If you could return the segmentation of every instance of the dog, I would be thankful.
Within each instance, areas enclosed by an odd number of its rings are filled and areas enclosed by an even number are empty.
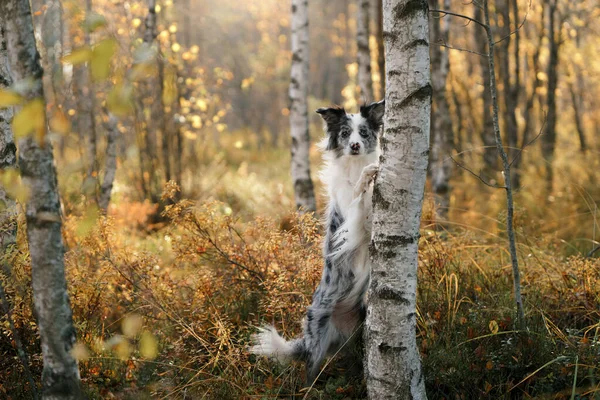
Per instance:
[[[370,263],[368,249],[371,233],[372,183],[378,170],[379,148],[379,137],[385,109],[384,100],[376,103],[361,106],[359,114],[349,114],[341,107],[320,108],[315,111],[323,117],[326,135],[320,145],[324,152],[324,167],[321,172],[321,179],[326,186],[329,199],[325,220],[326,234],[323,247],[324,263],[322,278],[312,298],[312,303],[307,310],[302,337],[289,341],[282,338],[272,326],[263,327],[251,338],[254,345],[249,348],[250,353],[272,357],[284,365],[294,359],[306,362],[306,376],[308,385],[316,379],[322,362],[327,355],[335,351],[361,327],[366,315],[366,295],[370,279]]]

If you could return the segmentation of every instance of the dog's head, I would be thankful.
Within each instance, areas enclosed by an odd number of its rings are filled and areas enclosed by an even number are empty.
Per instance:
[[[333,151],[337,157],[346,156],[365,155],[376,151],[378,142],[378,136],[383,120],[385,108],[384,100],[379,102],[361,106],[359,114],[347,114],[342,107],[321,108],[315,111],[321,115],[326,124],[327,140],[326,150]]]

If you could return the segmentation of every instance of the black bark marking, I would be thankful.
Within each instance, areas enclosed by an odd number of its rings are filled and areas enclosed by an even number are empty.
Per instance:
[[[378,347],[381,353],[386,353],[391,352],[402,353],[409,349],[406,349],[408,348],[401,345],[399,346],[390,345],[384,342],[380,343]]]
[[[396,21],[400,21],[416,12],[421,11],[427,13],[429,9],[428,2],[425,0],[410,0],[403,5],[401,4],[396,5],[392,10],[392,12]]]
[[[391,300],[396,301],[402,304],[407,306],[412,303],[402,295],[404,294],[391,287],[387,286],[380,286],[375,288],[374,292],[377,294],[380,299],[387,300]]]
[[[402,47],[403,52],[404,51],[420,46],[424,46],[429,47],[429,42],[425,39],[416,39],[406,44]]]
[[[431,84],[427,82],[427,84],[412,92],[404,99],[398,105],[399,108],[403,108],[405,107],[414,101],[430,101],[432,94],[433,90]]]

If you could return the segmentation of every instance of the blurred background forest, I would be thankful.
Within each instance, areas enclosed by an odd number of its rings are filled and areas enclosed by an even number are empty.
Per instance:
[[[66,272],[78,341],[75,347],[84,388],[91,398],[303,398],[300,366],[279,367],[246,353],[250,333],[263,321],[274,323],[288,338],[301,333],[300,318],[320,277],[322,261],[320,251],[321,227],[316,217],[296,213],[290,174],[289,98],[290,66],[290,3],[285,1],[189,0],[32,0],[36,36],[45,74],[44,87],[63,210]],[[488,187],[456,163],[493,182],[502,180],[490,121],[485,34],[477,25],[462,18],[431,12],[432,76],[434,80],[432,136],[440,118],[447,124],[441,154],[447,178],[440,187],[427,183],[420,247],[417,337],[423,359],[428,395],[432,399],[507,398],[600,398],[600,250],[599,202],[600,198],[600,58],[599,3],[589,0],[491,0],[496,47],[501,126],[516,174],[515,219],[526,313],[531,334],[524,344],[515,334],[510,259],[506,249],[504,191]],[[358,88],[357,1],[309,1],[310,56],[309,99],[311,169],[317,192],[318,214],[325,204],[317,174],[321,160],[316,144],[324,134],[316,108],[336,103],[355,113],[360,103],[382,99],[382,42],[379,1],[369,1],[369,38],[373,99]],[[2,257],[13,267],[1,273],[15,329],[4,312],[0,317],[0,398],[29,398],[32,391],[17,353],[16,331],[28,356],[30,372],[37,382],[43,366],[33,311],[28,244],[21,223],[16,247]],[[361,380],[348,377],[341,365],[327,365],[322,384],[310,391],[307,398],[361,398],[365,393]],[[464,1],[433,0],[429,7],[481,19],[479,7]],[[2,183],[20,202],[28,199],[15,174],[2,173]],[[448,67],[440,85],[435,73]]]

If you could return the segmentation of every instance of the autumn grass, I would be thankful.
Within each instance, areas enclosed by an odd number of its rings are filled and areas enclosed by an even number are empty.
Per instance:
[[[83,384],[91,398],[207,398],[218,399],[259,398],[364,398],[364,385],[356,367],[356,344],[349,345],[323,371],[319,382],[308,392],[304,390],[302,365],[279,366],[246,353],[250,335],[261,323],[272,323],[288,338],[301,333],[301,319],[321,274],[321,225],[315,218],[293,214],[287,175],[288,156],[281,150],[258,152],[254,144],[244,143],[234,152],[208,151],[197,174],[186,178],[188,198],[175,203],[165,210],[166,224],[147,226],[155,207],[137,196],[136,189],[126,185],[129,168],[122,168],[108,217],[97,219],[79,195],[66,193],[64,233],[68,282],[79,342],[76,348]],[[598,349],[600,337],[600,261],[586,257],[598,228],[594,199],[600,194],[587,165],[598,162],[585,155],[557,161],[560,178],[550,196],[534,189],[542,166],[531,164],[517,198],[516,223],[528,332],[516,332],[510,264],[506,243],[502,194],[481,187],[467,176],[458,176],[453,183],[450,219],[444,232],[433,230],[433,203],[426,198],[420,243],[417,334],[424,365],[428,394],[431,399],[548,397],[569,398],[573,392],[589,398],[599,391]],[[34,374],[41,374],[41,357],[33,315],[28,252],[21,227],[17,249],[4,256],[13,265],[12,276],[1,275],[14,308],[15,323],[30,356]],[[29,396],[5,317],[0,320],[0,394],[20,399]],[[165,189],[165,196],[174,196],[175,186]],[[244,138],[232,137],[227,149]]]

